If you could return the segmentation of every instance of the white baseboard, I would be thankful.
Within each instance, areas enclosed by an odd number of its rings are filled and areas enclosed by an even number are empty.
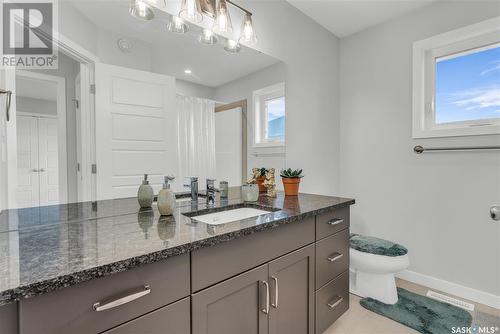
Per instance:
[[[408,270],[406,270],[396,274],[396,277],[433,289],[435,289],[452,295],[495,308],[500,309],[500,296],[495,295],[447,281]]]

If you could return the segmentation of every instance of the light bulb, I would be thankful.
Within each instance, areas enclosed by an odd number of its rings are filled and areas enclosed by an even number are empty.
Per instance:
[[[129,13],[134,17],[140,20],[146,21],[151,20],[154,18],[154,13],[153,9],[149,4],[142,0],[131,0],[130,2]]]
[[[244,42],[247,44],[252,44],[256,43],[257,39],[253,25],[252,19],[250,13],[246,13],[245,16],[243,23],[242,30],[242,34],[239,40],[240,42]]]
[[[230,33],[234,30],[233,29],[229,12],[227,8],[227,4],[226,0],[219,0],[216,12],[216,18],[214,22],[214,30],[218,32]]]
[[[226,39],[226,43],[223,49],[230,53],[237,53],[240,51],[241,47],[239,43],[233,40],[228,39],[227,41]]]
[[[205,44],[212,45],[217,43],[218,41],[218,39],[216,35],[209,29],[203,29],[202,33],[199,38],[199,42],[203,44]]]
[[[179,15],[180,17],[190,21],[198,23],[202,21],[203,19],[203,15],[201,11],[201,7],[199,1],[200,0],[182,0],[181,11],[180,9]]]
[[[185,33],[189,30],[189,26],[180,18],[176,16],[173,16],[171,20],[167,26],[167,29],[171,32],[182,34]]]

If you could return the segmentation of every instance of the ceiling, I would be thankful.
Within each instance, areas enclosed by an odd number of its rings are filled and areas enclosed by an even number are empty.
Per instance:
[[[202,45],[197,40],[200,33],[200,27],[191,25],[190,30],[187,34],[181,35],[168,32],[166,28],[166,23],[170,18],[169,14],[156,10],[156,17],[153,21],[143,22],[132,17],[128,12],[129,1],[103,0],[68,0],[73,6],[99,28],[116,33],[122,37],[135,38],[152,45],[152,61],[155,72],[171,75],[177,78],[211,87],[217,87],[277,63],[278,60],[253,49],[242,46],[240,53],[236,54],[229,54],[223,48],[223,43],[221,39],[217,45]],[[188,68],[194,72],[190,75],[185,75],[184,70]]]
[[[56,83],[49,82],[44,80],[40,80],[16,76],[16,95],[22,97],[51,101],[57,101],[57,87]]]
[[[426,6],[438,0],[286,0],[290,3],[311,18],[326,28],[338,37],[342,38],[378,24]]]

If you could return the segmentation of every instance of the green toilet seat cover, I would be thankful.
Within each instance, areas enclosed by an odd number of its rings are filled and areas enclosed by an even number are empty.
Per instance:
[[[375,237],[365,236],[357,234],[351,234],[350,241],[350,247],[358,251],[372,254],[393,257],[406,255],[409,251],[403,246],[393,242]]]

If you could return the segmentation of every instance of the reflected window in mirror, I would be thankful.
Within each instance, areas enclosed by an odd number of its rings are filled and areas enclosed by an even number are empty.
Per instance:
[[[286,115],[285,100],[285,87],[283,82],[278,84],[254,91],[254,119],[255,139],[254,146],[258,147],[277,146],[284,146],[285,142],[285,119]]]

